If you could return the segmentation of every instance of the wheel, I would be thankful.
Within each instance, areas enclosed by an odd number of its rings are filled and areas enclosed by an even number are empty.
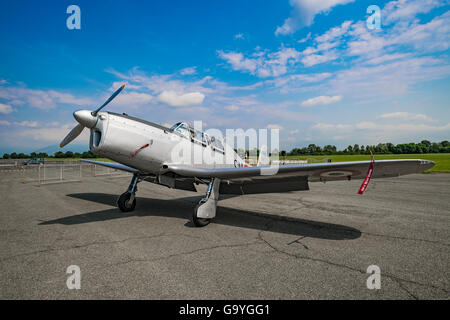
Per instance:
[[[203,218],[199,218],[197,217],[197,213],[198,209],[204,202],[202,201],[196,206],[193,214],[193,218],[192,220],[195,226],[198,227],[203,227],[209,224],[211,220],[212,219]]]
[[[124,192],[119,198],[117,202],[119,209],[123,212],[130,212],[134,210],[136,205],[136,198],[133,199],[132,203],[129,202],[131,195],[129,192]]]

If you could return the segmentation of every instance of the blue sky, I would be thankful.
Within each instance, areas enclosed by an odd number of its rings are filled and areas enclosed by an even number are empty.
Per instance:
[[[280,146],[287,150],[312,143],[321,145],[333,144],[341,148],[351,144],[401,143],[425,139],[436,141],[450,140],[450,114],[448,110],[450,94],[450,5],[448,0],[370,1],[334,0],[218,1],[48,1],[15,1],[4,4],[0,13],[0,152],[22,151],[29,152],[55,146],[75,124],[71,113],[78,109],[94,109],[124,82],[128,86],[106,109],[111,111],[122,112],[166,125],[182,120],[190,121],[203,120],[205,128],[280,128]],[[77,4],[81,10],[81,30],[69,30],[66,26],[67,6]],[[381,29],[369,30],[366,25],[367,7],[374,4],[381,8]],[[87,136],[86,132],[65,149],[87,150]]]

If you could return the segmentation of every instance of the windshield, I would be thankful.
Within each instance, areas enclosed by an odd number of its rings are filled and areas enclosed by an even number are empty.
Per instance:
[[[183,122],[178,122],[169,129],[173,132],[176,132],[186,137],[191,140],[196,141],[204,145],[205,146],[211,143],[211,141],[207,134],[201,131],[197,130],[194,129],[187,124]],[[220,150],[224,148],[223,147],[220,142],[218,142]]]
[[[189,138],[189,130],[187,124],[183,123],[178,123],[171,127],[173,128],[169,129],[174,132],[177,132],[182,135],[188,138]]]
[[[175,131],[175,129],[182,123],[180,122],[179,122],[175,124],[170,128],[171,131]]]

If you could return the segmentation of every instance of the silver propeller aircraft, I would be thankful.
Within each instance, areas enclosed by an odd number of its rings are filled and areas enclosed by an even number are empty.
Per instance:
[[[182,121],[169,128],[124,114],[100,111],[123,90],[124,84],[101,106],[94,111],[78,110],[73,115],[78,124],[61,142],[60,147],[64,147],[78,136],[86,128],[90,129],[90,150],[95,154],[112,160],[117,163],[82,160],[82,161],[125,171],[133,174],[129,188],[117,199],[118,206],[122,212],[134,211],[136,204],[137,183],[146,181],[177,189],[196,191],[195,185],[202,184],[208,185],[206,195],[195,208],[192,221],[196,226],[205,226],[215,217],[219,193],[237,195],[264,193],[274,193],[303,190],[309,190],[309,182],[360,179],[365,179],[359,193],[363,193],[371,177],[376,178],[391,177],[422,172],[434,166],[434,162],[425,160],[413,159],[343,162],[284,165],[277,166],[275,170],[260,158],[257,166],[250,166],[229,146],[220,139],[197,130]],[[192,154],[201,154],[207,159],[199,164],[191,158],[174,161],[173,154],[177,154],[178,150],[193,150]]]

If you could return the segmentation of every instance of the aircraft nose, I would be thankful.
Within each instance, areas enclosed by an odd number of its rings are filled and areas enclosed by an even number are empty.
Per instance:
[[[77,122],[84,126],[85,127],[89,128],[93,128],[96,124],[98,119],[96,116],[92,116],[91,111],[87,110],[79,110],[75,112],[74,111],[73,115]]]

